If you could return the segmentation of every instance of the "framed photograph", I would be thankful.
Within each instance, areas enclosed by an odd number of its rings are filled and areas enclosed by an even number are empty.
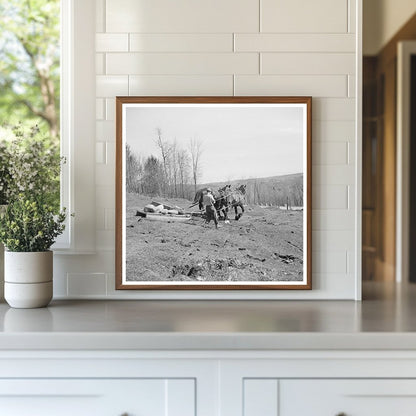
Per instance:
[[[129,97],[116,98],[116,289],[155,290],[238,290],[311,289],[311,135],[312,97]]]

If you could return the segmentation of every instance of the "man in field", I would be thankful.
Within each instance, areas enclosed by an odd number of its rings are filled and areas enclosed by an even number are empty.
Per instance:
[[[205,206],[206,216],[206,220],[205,224],[209,224],[211,220],[211,218],[214,222],[216,229],[220,228],[219,227],[218,222],[218,218],[217,213],[215,207],[215,199],[212,194],[212,190],[209,188],[207,188],[206,192],[203,196],[203,205]]]

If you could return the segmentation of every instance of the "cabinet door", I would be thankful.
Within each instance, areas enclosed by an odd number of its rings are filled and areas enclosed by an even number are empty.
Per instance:
[[[89,416],[93,415],[108,416],[148,416],[195,416],[195,379],[114,379],[104,380],[97,379],[47,380],[43,379],[17,380],[0,380],[0,414],[10,416],[75,416]]]
[[[279,380],[279,416],[297,416],[301,415],[316,416],[334,416],[338,415],[353,416],[369,416],[373,415],[382,416],[414,416],[416,412],[416,381],[412,380]]]

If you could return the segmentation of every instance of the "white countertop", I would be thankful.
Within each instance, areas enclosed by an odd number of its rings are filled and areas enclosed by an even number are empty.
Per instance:
[[[410,285],[403,286],[394,284],[365,284],[363,290],[364,302],[344,301],[90,301],[54,301],[48,308],[29,310],[10,309],[6,304],[0,304],[0,350],[83,350],[87,349],[102,350],[300,350],[308,349],[368,350],[416,350],[416,286]]]

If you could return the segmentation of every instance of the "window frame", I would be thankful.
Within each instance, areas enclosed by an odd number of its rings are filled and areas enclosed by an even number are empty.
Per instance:
[[[64,232],[52,247],[57,254],[89,254],[95,252],[95,76],[95,25],[90,23],[95,21],[95,0],[61,0],[61,78],[60,82],[61,134],[61,154],[66,160],[61,173],[61,206],[66,207],[68,215]]]

